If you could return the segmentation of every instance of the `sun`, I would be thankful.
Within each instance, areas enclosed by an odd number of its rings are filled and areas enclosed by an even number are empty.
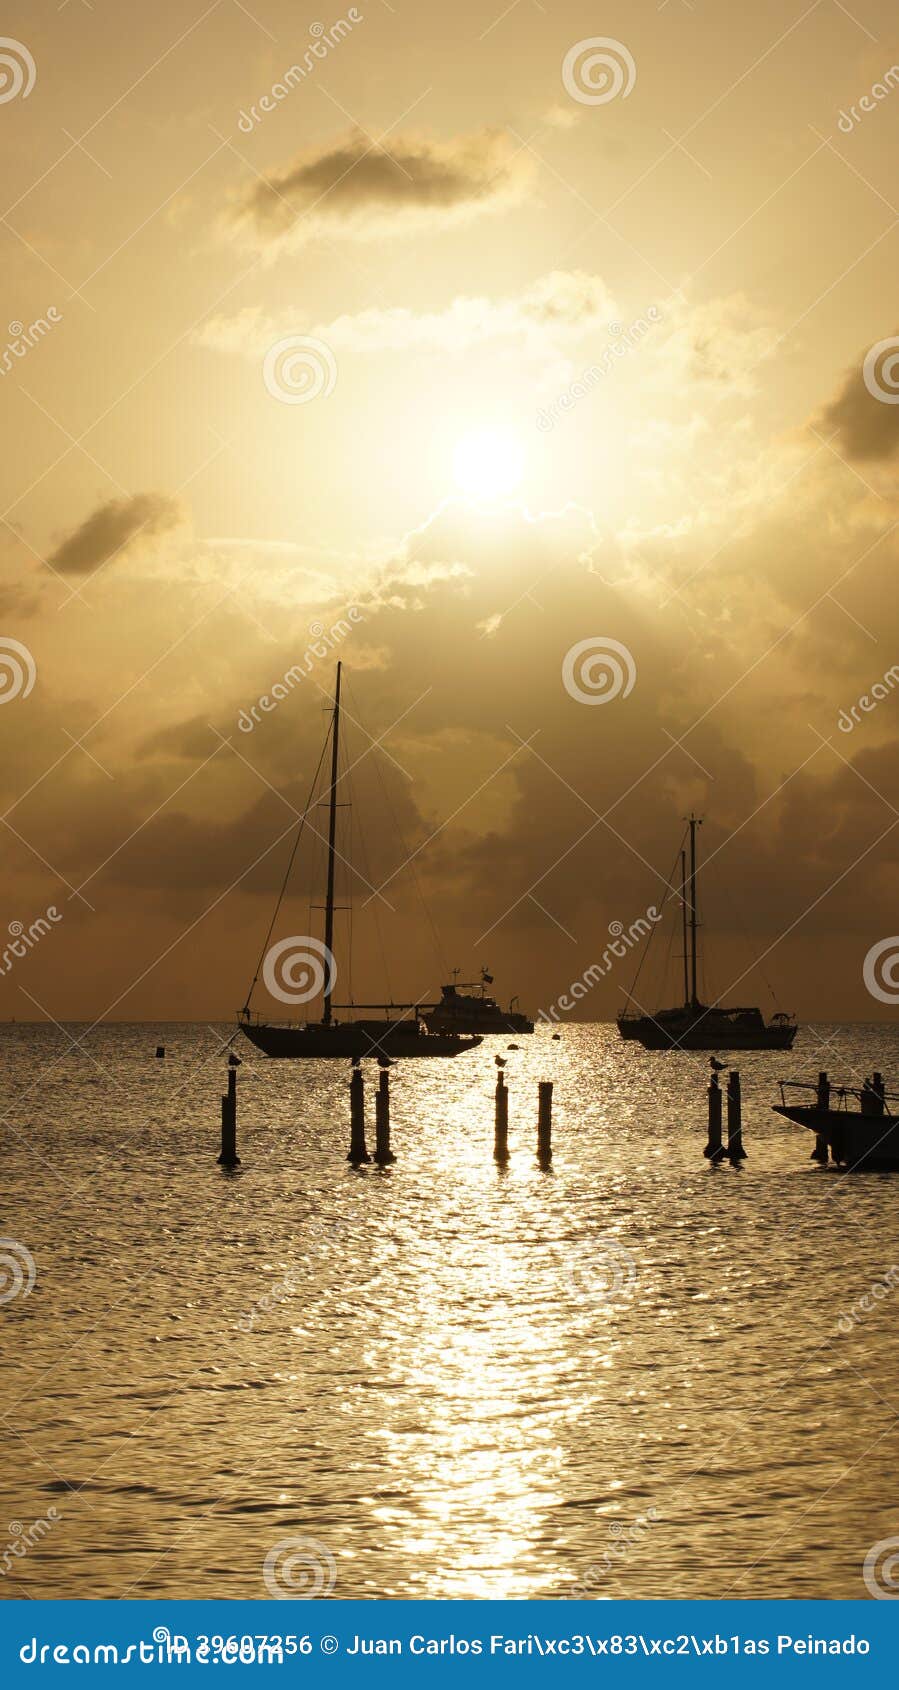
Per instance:
[[[481,428],[465,434],[456,445],[453,458],[454,479],[461,492],[471,498],[482,500],[501,499],[515,492],[523,480],[525,467],[525,454],[522,442],[511,430],[500,428]]]

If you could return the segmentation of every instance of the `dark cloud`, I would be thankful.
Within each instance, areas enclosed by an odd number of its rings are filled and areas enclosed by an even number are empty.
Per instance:
[[[848,456],[861,461],[887,461],[899,451],[899,359],[899,335],[881,344],[884,349],[875,357],[873,348],[860,354],[858,364],[847,371],[839,391],[823,412],[821,422],[822,433],[837,433],[838,441]]]
[[[110,501],[100,506],[61,542],[47,561],[58,573],[80,575],[90,572],[142,541],[151,539],[176,527],[182,517],[182,510],[177,500],[165,494],[150,492]]]
[[[487,129],[446,142],[415,136],[395,136],[387,147],[374,146],[363,132],[355,132],[328,148],[307,150],[251,188],[236,205],[231,222],[269,240],[288,235],[300,218],[299,237],[318,224],[343,225],[360,234],[389,220],[400,225],[434,215],[468,214],[508,198],[522,183],[528,168],[503,133]]]

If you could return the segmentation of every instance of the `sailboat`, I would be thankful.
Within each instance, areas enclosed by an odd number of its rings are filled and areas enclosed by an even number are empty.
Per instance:
[[[238,1016],[239,1027],[252,1044],[272,1058],[348,1058],[354,1061],[371,1056],[385,1062],[408,1057],[457,1056],[481,1044],[480,1036],[464,1036],[455,1032],[430,1032],[424,1023],[421,1004],[334,1005],[333,994],[337,971],[334,950],[335,878],[337,853],[336,836],[338,799],[342,663],[338,662],[333,706],[328,732],[331,748],[324,943],[316,939],[288,940],[322,978],[322,1012],[320,1021],[300,1024],[266,1021],[252,1015],[251,1001],[261,970],[266,978],[264,963],[278,952],[279,946],[267,949],[305,822],[305,815],[301,818],[276,908],[246,1001]],[[378,1017],[340,1019],[337,1011],[381,1010]]]
[[[767,1023],[759,1007],[704,1005],[698,994],[698,923],[696,891],[697,862],[696,835],[702,819],[691,814],[688,820],[690,845],[689,879],[685,849],[680,851],[684,989],[684,1003],[652,1014],[632,1009],[632,992],[616,1022],[622,1039],[637,1041],[649,1050],[790,1050],[798,1030],[796,1018],[779,1011]]]

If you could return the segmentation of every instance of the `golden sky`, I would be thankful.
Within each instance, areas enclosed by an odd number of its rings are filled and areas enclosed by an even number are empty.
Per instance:
[[[448,967],[492,966],[500,994],[545,1009],[605,950],[610,922],[628,925],[659,897],[689,808],[704,814],[702,895],[714,989],[768,1007],[763,977],[801,1018],[873,1019],[896,1011],[864,985],[865,956],[899,926],[899,701],[888,673],[899,663],[899,309],[896,304],[899,23],[887,0],[612,4],[365,1],[315,10],[278,0],[160,0],[151,8],[94,0],[12,2],[0,46],[5,332],[0,327],[0,695],[3,866],[0,935],[55,908],[63,918],[0,974],[0,1014],[20,1018],[226,1017],[241,1003],[319,750],[335,652],[315,655],[316,631],[344,619],[356,820],[369,866],[353,880],[357,995],[383,991],[382,942],[396,998],[434,992]],[[597,707],[590,667],[566,689],[565,656],[587,641],[591,651],[625,648],[630,685]],[[629,960],[592,991],[583,1018],[614,1015],[630,978]],[[309,673],[248,732],[246,712],[310,651]],[[284,931],[308,931],[308,887]]]

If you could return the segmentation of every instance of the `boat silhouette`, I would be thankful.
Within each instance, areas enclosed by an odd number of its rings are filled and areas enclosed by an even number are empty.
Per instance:
[[[631,1008],[633,989],[616,1021],[621,1038],[636,1041],[648,1050],[790,1050],[799,1028],[794,1017],[779,1011],[766,1021],[759,1007],[703,1004],[698,992],[699,966],[697,897],[696,892],[697,860],[696,837],[701,820],[692,814],[688,820],[690,850],[688,877],[686,848],[680,848],[680,897],[683,949],[684,1001],[679,1005],[649,1013]]]
[[[816,1084],[794,1081],[780,1081],[781,1102],[772,1106],[775,1113],[815,1134],[816,1142],[813,1158],[826,1163],[829,1157],[838,1166],[858,1170],[899,1170],[899,1095],[886,1092],[882,1076],[878,1071],[859,1088],[833,1086],[823,1071]]]
[[[453,970],[453,982],[443,986],[439,1005],[426,1007],[423,1016],[425,1025],[432,1034],[450,1032],[488,1034],[531,1034],[534,1030],[534,1021],[515,1007],[517,999],[513,997],[507,1010],[502,1009],[496,1000],[486,989],[493,984],[493,976],[483,967],[479,982],[460,983],[457,978],[459,970]]]
[[[336,1058],[357,1061],[364,1057],[391,1058],[448,1057],[465,1053],[481,1044],[480,1036],[453,1032],[431,1032],[425,1023],[422,1003],[359,1005],[337,1005],[332,1001],[336,970],[334,947],[336,835],[338,801],[342,664],[338,661],[332,713],[321,759],[331,743],[330,783],[327,795],[329,815],[323,945],[314,939],[308,941],[311,951],[322,960],[322,1019],[301,1024],[264,1019],[252,1014],[251,1002],[288,881],[308,811],[301,817],[274,914],[247,998],[238,1018],[241,1031],[256,1048],[273,1058]],[[381,1011],[359,1017],[354,1011]],[[337,1012],[350,1012],[348,1019],[340,1019]]]

